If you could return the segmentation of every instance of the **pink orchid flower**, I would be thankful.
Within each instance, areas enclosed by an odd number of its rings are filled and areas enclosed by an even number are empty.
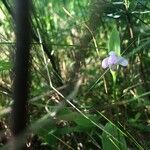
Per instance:
[[[110,69],[115,70],[115,69],[117,65],[126,66],[128,65],[128,60],[123,57],[119,56],[117,56],[117,55],[114,51],[110,51],[112,52],[109,52],[109,57],[106,57],[102,62],[102,68],[104,68],[104,69],[109,67]]]

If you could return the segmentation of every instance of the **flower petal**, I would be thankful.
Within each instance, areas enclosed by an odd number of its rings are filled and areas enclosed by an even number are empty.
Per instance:
[[[109,66],[108,63],[108,57],[104,59],[103,58],[102,64],[102,68],[104,68],[104,69],[108,67]]]
[[[110,51],[109,53],[110,57],[111,55],[115,55],[117,54],[113,51]]]
[[[118,57],[114,54],[113,54],[109,56],[108,61],[108,65],[110,66],[116,64],[118,60]]]
[[[128,60],[123,57],[119,56],[118,59],[117,63],[123,66],[127,66],[128,64]]]

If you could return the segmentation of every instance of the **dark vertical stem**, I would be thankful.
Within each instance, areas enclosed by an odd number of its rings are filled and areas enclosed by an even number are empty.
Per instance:
[[[25,140],[21,139],[17,140],[19,136],[21,136],[24,131],[25,131],[27,123],[27,109],[28,101],[27,103],[29,92],[29,72],[30,64],[29,60],[30,52],[30,45],[31,37],[30,32],[31,34],[31,28],[29,19],[30,15],[30,1],[32,0],[15,0],[15,4],[16,8],[15,9],[16,33],[16,49],[15,68],[15,74],[13,92],[13,98],[14,100],[12,108],[12,132],[14,139],[13,148],[10,149],[18,150],[25,149]],[[23,145],[21,147],[17,146],[20,145],[19,143],[20,141]]]

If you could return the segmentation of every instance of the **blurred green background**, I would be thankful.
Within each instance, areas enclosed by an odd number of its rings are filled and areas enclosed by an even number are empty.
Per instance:
[[[29,149],[62,150],[70,149],[81,150],[92,150],[96,149],[111,150],[118,150],[135,149],[146,150],[150,149],[150,75],[150,0],[70,0],[33,0],[31,16],[32,32],[31,59],[31,82],[29,104],[29,127],[31,131],[29,135],[28,145]],[[13,68],[15,56],[15,42],[14,3],[10,0],[1,0],[0,3],[0,147],[6,146],[8,141],[11,136],[9,116],[12,103],[12,88],[14,76],[14,72]],[[119,67],[114,73],[109,69],[103,69],[101,66],[102,60],[108,56],[109,51],[120,51],[118,52],[130,62],[127,67]],[[113,44],[118,47],[115,49],[111,49]]]

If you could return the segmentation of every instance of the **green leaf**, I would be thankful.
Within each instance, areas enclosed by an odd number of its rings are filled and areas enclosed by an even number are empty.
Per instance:
[[[127,146],[125,138],[122,132],[114,125],[109,122],[105,125],[105,126],[104,130],[108,132],[109,133],[107,133],[103,131],[102,136],[102,142],[103,150],[110,150],[108,149],[115,150],[127,150]]]
[[[65,109],[63,109],[57,113],[57,118],[60,119],[68,121],[72,121],[76,123],[77,125],[82,127],[89,128],[94,127],[94,125],[90,122],[93,121],[98,123],[98,117],[96,116],[91,115],[87,114],[87,116],[89,119],[89,120],[79,113],[77,112],[72,111],[65,107]]]
[[[77,125],[81,126],[81,127],[85,127],[85,128],[91,128],[91,127],[95,127],[95,125],[92,124],[91,121],[94,121],[94,122],[98,123],[98,118],[96,116],[92,116],[92,115],[87,115],[89,119],[89,120],[85,118],[84,116],[81,115],[78,115],[74,120]],[[90,120],[92,120],[90,121]]]
[[[42,116],[42,117],[35,121],[31,122],[31,127],[30,127],[33,133],[39,136],[39,137],[42,141],[42,142],[47,144],[51,146],[51,145],[55,144],[57,140],[57,139],[52,135],[56,132],[57,128],[55,120],[47,114],[45,115]]]
[[[116,54],[120,55],[120,38],[118,30],[115,28],[114,28],[111,33],[108,43],[108,50],[111,51],[115,51],[116,53]]]
[[[63,134],[67,134],[75,132],[79,132],[77,133],[81,132],[85,132],[86,133],[87,132],[87,128],[82,127],[77,125],[78,126],[73,127],[67,126],[69,127],[58,128],[56,132],[58,135]],[[90,131],[89,129],[88,131]]]
[[[5,71],[11,69],[12,66],[10,62],[4,60],[0,60],[0,71]]]

